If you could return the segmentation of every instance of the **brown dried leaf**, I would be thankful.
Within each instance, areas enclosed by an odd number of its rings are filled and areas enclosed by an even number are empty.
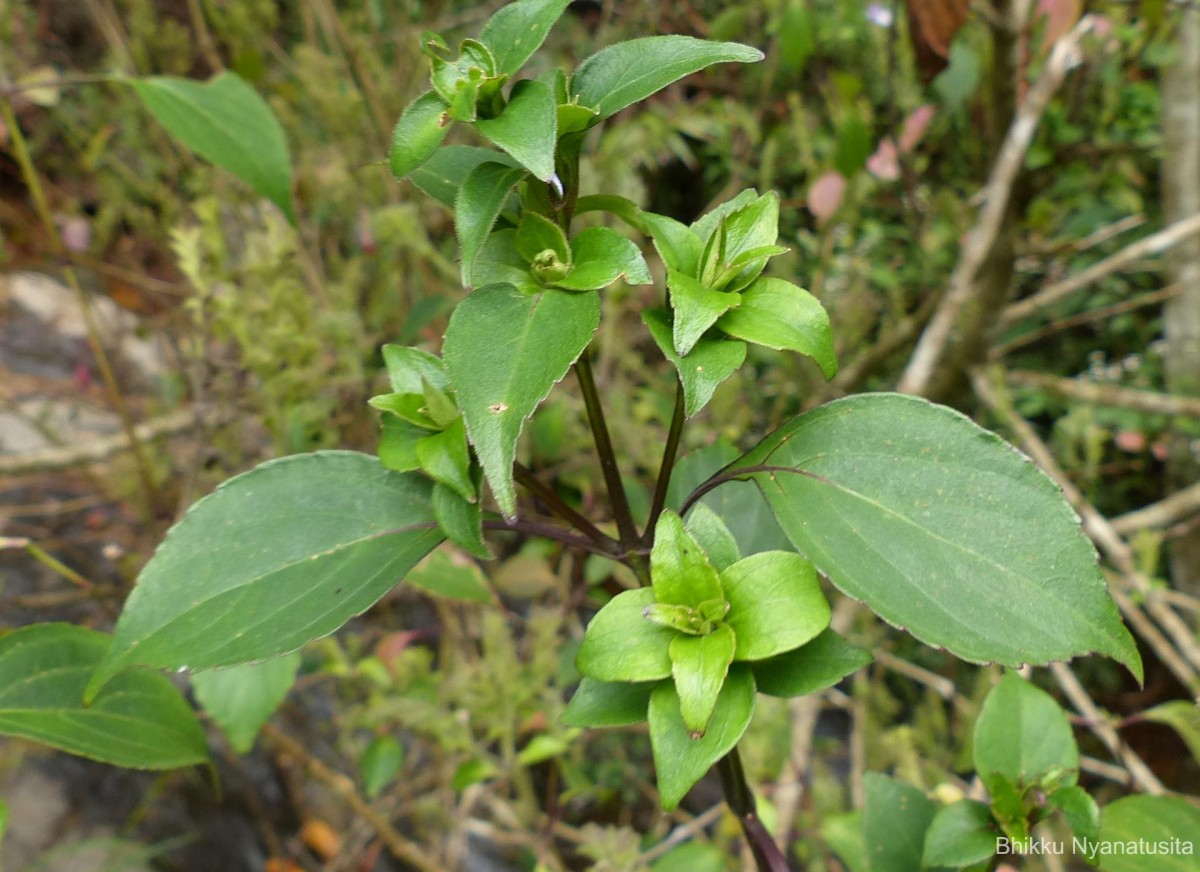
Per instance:
[[[968,12],[968,0],[906,0],[910,37],[913,43],[918,68],[926,83],[944,69],[948,62],[950,44],[955,34],[966,23]]]

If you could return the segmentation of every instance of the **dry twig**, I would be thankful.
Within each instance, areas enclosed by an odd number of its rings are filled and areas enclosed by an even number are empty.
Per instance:
[[[1162,230],[1127,246],[1114,254],[1075,274],[1009,306],[1001,315],[1001,327],[1006,327],[1120,270],[1137,260],[1148,255],[1159,254],[1200,233],[1200,213],[1177,222]]]
[[[371,825],[383,843],[395,858],[423,872],[442,872],[442,866],[437,862],[420,846],[409,840],[396,830],[386,818],[360,795],[353,781],[343,774],[334,770],[313,755],[300,743],[269,723],[262,728],[262,735],[283,752],[297,761],[315,778],[334,792],[361,818]]]
[[[1017,349],[1039,341],[1061,331],[1093,322],[1111,318],[1141,308],[1160,304],[1178,295],[1184,287],[1179,283],[1174,283],[1159,290],[1147,293],[1119,303],[1090,310],[1065,318],[1057,319],[1042,327],[1016,337],[993,348],[990,353],[990,359],[996,360]]]
[[[984,203],[975,224],[968,233],[945,295],[924,332],[898,384],[900,392],[923,395],[942,364],[957,325],[968,307],[977,302],[978,290],[976,280],[995,244],[1011,199],[1013,188],[1042,115],[1070,69],[1078,60],[1078,43],[1094,24],[1093,16],[1084,16],[1074,28],[1054,45],[1041,76],[1021,104],[1004,140],[983,193]]]
[[[1078,379],[1070,379],[1032,371],[1006,370],[1005,380],[1012,386],[1036,388],[1058,396],[1103,405],[1123,407],[1154,414],[1200,418],[1200,397],[1188,397],[1127,388],[1112,384],[1106,384]]]
[[[1162,529],[1167,528],[1200,512],[1200,482],[1197,482],[1153,504],[1117,517],[1111,520],[1111,525],[1116,532],[1124,536],[1141,529]]]
[[[1147,793],[1158,795],[1165,793],[1165,788],[1141,758],[1122,742],[1113,726],[1103,717],[1070,668],[1065,663],[1055,662],[1050,664],[1050,669],[1057,682],[1076,709],[1088,723],[1090,729],[1105,745],[1113,755],[1123,763],[1135,786]]]

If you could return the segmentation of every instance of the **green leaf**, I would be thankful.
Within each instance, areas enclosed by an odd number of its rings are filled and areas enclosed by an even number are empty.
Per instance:
[[[853,177],[865,164],[872,151],[872,135],[857,110],[848,113],[838,126],[836,146],[833,160],[835,169],[848,179]]]
[[[571,0],[519,0],[502,7],[490,18],[479,35],[479,40],[489,48],[495,59],[496,68],[499,73],[510,75],[518,71],[544,41],[549,31]]]
[[[998,661],[1007,665],[1038,664],[1095,651],[1114,657],[1141,678],[1138,651],[1109,596],[1092,547],[1054,483],[1014,448],[955,411],[899,394],[867,394],[829,403],[788,422],[735,464],[737,469],[765,465],[790,469],[753,475],[794,546],[843,592],[864,602],[888,622],[971,662]]]
[[[292,224],[296,223],[291,191],[292,177],[290,157],[283,129],[266,101],[248,84],[234,73],[224,72],[205,83],[173,77],[155,77],[127,80],[146,107],[173,136],[202,158],[232,173],[278,206]]]
[[[745,343],[734,340],[700,338],[688,354],[682,357],[676,352],[669,317],[664,310],[643,310],[642,317],[658,347],[677,370],[684,392],[685,415],[690,418],[706,406],[718,386],[734,374],[744,362],[747,350]]]
[[[442,56],[447,48],[443,42],[437,46],[438,51],[427,51],[431,64],[431,82],[434,89],[448,105],[448,115],[457,121],[472,122],[476,120],[479,107],[489,105],[506,77],[497,74],[495,61],[489,49],[477,40],[466,39],[461,42],[459,56],[452,60]]]
[[[460,793],[472,785],[490,780],[498,774],[496,767],[487,759],[473,758],[465,761],[457,767],[451,781],[451,786],[454,791]]]
[[[374,457],[349,451],[326,451],[272,460],[228,481],[193,506],[169,533],[142,572],[116,626],[112,648],[88,686],[89,700],[118,672],[135,665],[182,669],[201,669],[259,660],[296,650],[308,641],[327,635],[377,601],[441,540],[429,504],[430,482],[422,476],[388,471]]]
[[[644,617],[654,623],[680,632],[695,636],[705,635],[713,629],[713,619],[705,617],[700,609],[684,605],[656,602],[642,610]],[[724,600],[712,600],[713,603],[724,605]]]
[[[923,863],[924,867],[949,867],[960,868],[991,858],[997,851],[997,830],[993,823],[988,806],[975,800],[963,799],[939,810],[931,822],[925,836]]]
[[[699,270],[699,264],[703,249],[701,238],[689,227],[674,219],[653,213],[643,212],[641,219],[661,258],[668,269],[684,275],[695,276]]]
[[[1189,700],[1174,700],[1151,708],[1141,713],[1140,718],[1172,727],[1184,742],[1195,760],[1200,763],[1200,706]]]
[[[991,810],[994,817],[999,823],[1007,836],[1014,841],[1026,841],[1030,835],[1030,810],[1026,804],[1025,791],[1005,775],[997,773],[981,776],[991,801]]]
[[[864,835],[871,872],[912,872],[921,868],[925,834],[937,811],[937,805],[918,789],[877,773],[868,772],[862,777],[865,790]]]
[[[58,623],[41,623],[17,629],[0,636],[0,734],[42,743],[70,753],[129,768],[172,769],[209,761],[204,732],[178,690],[161,674],[138,670],[118,677],[86,707],[83,702],[85,685],[110,648],[109,636],[82,627]]]
[[[457,401],[464,414],[469,437],[504,515],[510,519],[515,515],[516,497],[511,476],[516,446],[523,424],[586,348],[600,321],[599,297],[593,293],[573,293],[550,289],[536,295],[521,294],[509,285],[492,285],[475,291],[458,305],[447,326],[442,354],[452,381],[458,389]]]
[[[873,658],[869,653],[849,643],[831,629],[826,629],[802,646],[775,656],[750,664],[760,692],[773,696],[789,698],[810,694],[831,686],[870,663]]]
[[[459,418],[443,431],[423,437],[416,445],[416,451],[422,469],[436,481],[449,487],[470,503],[477,500],[475,484],[471,479],[469,468],[470,463],[466,440],[465,425]]]
[[[718,205],[692,223],[690,228],[700,241],[702,248],[706,246],[713,234],[726,216],[758,200],[757,192],[753,189],[745,189],[733,198]]]
[[[557,138],[557,108],[555,100],[548,87],[538,81],[527,80],[516,83],[508,103],[500,115],[492,119],[478,118],[474,127],[486,138],[506,152],[537,178],[547,183],[555,173],[555,149]]]
[[[1070,785],[1051,792],[1046,799],[1048,805],[1061,811],[1065,819],[1077,837],[1082,839],[1097,840],[1100,818],[1100,810],[1094,799],[1079,785]]]
[[[1125,797],[1102,808],[1096,863],[1102,872],[1196,872],[1200,850],[1200,810],[1186,800],[1176,797],[1142,795]],[[1154,853],[1138,846],[1144,844],[1160,846],[1164,849]]]
[[[654,683],[605,682],[585,677],[561,715],[560,720],[564,725],[583,727],[618,727],[640,723],[646,720],[649,702]]]
[[[579,731],[572,731],[567,735],[553,735],[545,733],[534,736],[522,750],[516,755],[516,762],[523,766],[532,766],[563,755],[570,747],[571,741]]]
[[[406,472],[419,469],[421,464],[416,451],[417,443],[430,433],[427,429],[413,424],[391,412],[384,412],[381,421],[382,428],[378,450],[378,456],[385,467],[394,471]]]
[[[301,661],[300,652],[293,653],[263,661],[196,673],[190,677],[197,701],[226,734],[234,750],[241,755],[249,752],[259,731],[293,687]]]
[[[814,569],[808,561],[793,552],[767,551],[745,558],[721,573],[721,586],[730,605],[727,621],[737,635],[738,647],[736,656],[738,660],[761,660],[798,647],[809,641],[828,626],[831,616],[830,608],[822,592]]]
[[[431,497],[431,504],[435,518],[440,528],[453,543],[469,553],[484,560],[492,559],[493,556],[482,536],[482,506],[478,500],[470,501],[463,498],[459,493],[439,482],[434,485]]]
[[[710,291],[696,279],[681,273],[668,271],[668,286],[673,317],[673,345],[679,355],[684,356],[688,354],[707,330],[726,312],[740,304],[740,294]]]
[[[1077,771],[1079,764],[1079,754],[1069,721],[1055,700],[1048,694],[1014,673],[1007,673],[985,699],[974,728],[974,763],[977,772],[984,777],[999,773],[1018,785],[1029,786],[1054,767]]]
[[[470,286],[472,270],[476,258],[497,219],[510,190],[525,176],[525,170],[496,162],[486,162],[478,165],[467,175],[457,193],[454,205],[456,234],[462,251],[461,278],[464,285]]]
[[[674,848],[657,859],[651,866],[652,872],[723,872],[727,869],[725,852],[716,846],[692,841]]]
[[[734,633],[728,624],[721,624],[709,634],[700,636],[677,635],[670,643],[669,652],[672,663],[672,676],[680,704],[680,713],[684,723],[694,738],[698,738],[705,733],[732,661],[737,643]]]
[[[446,392],[425,381],[423,385],[422,395],[425,403],[425,411],[431,420],[439,427],[448,429],[457,424],[461,421],[461,415],[453,401]]]
[[[722,259],[725,265],[746,263],[734,277],[720,289],[730,292],[740,291],[758,277],[770,257],[782,252],[777,248],[779,200],[778,194],[771,191],[727,215],[723,221],[725,248]]]
[[[655,602],[654,591],[649,587],[619,593],[590,620],[576,659],[579,674],[605,682],[630,682],[653,681],[670,676],[672,667],[668,649],[671,641],[677,635],[675,631],[655,624],[643,617],[643,611]]]
[[[567,135],[582,132],[593,126],[599,119],[599,113],[590,108],[570,103],[560,103],[557,107],[557,121],[560,140]]]
[[[716,570],[720,573],[741,559],[736,540],[720,517],[704,503],[698,503],[690,512],[686,522],[687,528],[705,552]]]
[[[653,36],[621,42],[602,49],[582,62],[571,79],[570,86],[573,101],[597,110],[601,120],[680,79],[713,64],[725,62],[755,63],[764,57],[757,49],[735,43],[711,42],[684,36]]]
[[[705,775],[711,766],[734,747],[745,731],[753,714],[756,691],[753,678],[748,669],[735,664],[730,670],[703,737],[694,739],[680,714],[680,699],[672,682],[660,682],[652,692],[648,712],[652,748],[661,806],[668,811],[677,807],[691,787]]]
[[[409,179],[418,189],[449,208],[453,209],[459,190],[467,176],[478,166],[485,163],[499,163],[516,166],[508,155],[488,148],[459,145],[448,145],[437,149],[430,158],[409,174]]]
[[[591,212],[602,211],[617,217],[635,230],[648,235],[647,223],[644,219],[649,213],[643,213],[637,203],[625,197],[609,194],[593,194],[580,196],[577,201],[574,213],[577,216]],[[664,219],[670,222],[674,219]]]
[[[364,791],[368,799],[375,799],[398,775],[403,765],[405,757],[404,747],[391,735],[381,735],[374,738],[364,752],[360,762],[360,771],[364,787]]]
[[[471,285],[480,288],[496,284],[509,284],[524,294],[533,295],[543,292],[544,286],[534,278],[532,267],[518,251],[517,237],[518,229],[505,228],[489,235],[477,257],[472,272]]]
[[[389,161],[393,177],[402,179],[424,164],[436,153],[448,132],[452,123],[447,113],[449,107],[437,93],[431,90],[421,95],[406,107],[393,130]]]
[[[660,515],[655,530],[650,562],[654,597],[659,603],[681,605],[696,608],[706,601],[725,599],[717,572],[693,536],[687,530],[680,516],[669,509]]]
[[[439,430],[438,426],[428,414],[425,398],[421,393],[402,394],[393,393],[370,397],[369,404],[380,411],[394,415],[407,423],[425,431],[422,438],[431,432]]]
[[[741,293],[741,306],[724,314],[717,322],[719,328],[731,336],[778,350],[791,350],[810,357],[817,362],[826,378],[833,378],[838,368],[828,314],[817,299],[796,285],[777,278],[760,278]]]
[[[821,837],[842,863],[847,872],[871,872],[864,840],[863,825],[863,813],[857,810],[852,812],[834,815],[826,815],[821,823]]]
[[[425,382],[441,391],[449,388],[449,382],[441,360],[436,356],[420,349],[392,344],[387,344],[382,347],[382,354],[393,393],[419,394],[424,392]]]
[[[466,602],[475,602],[487,605],[494,602],[494,598],[481,570],[475,563],[444,547],[434,550],[406,576],[406,583],[439,597]]]
[[[522,214],[520,223],[516,231],[515,242],[517,251],[526,262],[531,263],[543,252],[547,250],[553,251],[561,263],[570,265],[572,257],[569,242],[561,228],[551,220],[535,212],[527,211]]]
[[[711,287],[714,289],[728,292],[741,291],[757,279],[771,258],[786,253],[790,249],[777,245],[769,245],[755,248],[728,259]]]
[[[643,256],[635,243],[610,228],[599,226],[584,229],[571,240],[573,268],[566,277],[553,283],[558,287],[571,290],[596,290],[607,287],[622,277],[629,285],[643,285],[651,283],[651,277]]]

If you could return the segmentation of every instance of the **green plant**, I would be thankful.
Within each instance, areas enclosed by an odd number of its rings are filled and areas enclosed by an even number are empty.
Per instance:
[[[1101,869],[1128,872],[1166,868],[1193,868],[1200,837],[1200,811],[1181,797],[1128,796],[1102,806],[1079,784],[1080,756],[1068,717],[1049,694],[1010,672],[988,693],[975,724],[972,746],[974,766],[989,801],[956,795],[940,805],[918,788],[873,772],[865,776],[866,803],[861,818],[861,839],[842,840],[836,847],[850,869],[951,869],[988,870],[998,858],[1020,855],[1078,856]],[[1054,816],[1066,827],[1033,829]],[[872,857],[869,866],[857,857]]]
[[[122,765],[177,766],[206,760],[203,736],[162,677],[127,671],[138,666],[183,670],[239,666],[229,685],[201,680],[201,703],[244,741],[269,714],[260,703],[286,692],[295,670],[260,665],[333,631],[377,601],[445,538],[479,558],[490,556],[489,530],[539,536],[626,566],[640,586],[614,596],[589,622],[576,665],[584,677],[563,718],[579,728],[648,722],[662,805],[671,809],[714,764],[762,870],[788,866],[761,823],[736,750],[760,693],[791,698],[829,687],[871,659],[829,628],[830,610],[817,573],[889,622],[968,661],[1041,664],[1094,651],[1114,657],[1140,678],[1139,654],[1108,596],[1093,550],[1053,483],[1006,443],[953,410],[897,394],[866,394],[833,402],[791,420],[745,453],[723,458],[680,493],[682,430],[746,360],[748,343],[807,356],[830,378],[837,367],[829,319],[816,297],[765,270],[778,254],[779,197],[748,189],[688,225],[612,194],[581,192],[579,160],[588,130],[689,74],[718,63],[751,63],[762,56],[749,46],[673,36],[648,37],[605,47],[574,70],[516,79],[566,6],[566,0],[521,0],[503,8],[455,54],[437,34],[423,38],[432,86],[406,109],[395,128],[390,169],[453,210],[466,296],[449,319],[441,354],[389,345],[383,353],[392,390],[371,400],[383,418],[379,457],[330,450],[272,461],[229,481],[190,509],[146,566],[109,643],[91,631],[52,625],[25,628],[0,640],[2,729]],[[662,304],[640,313],[652,340],[679,375],[673,415],[644,518],[631,507],[588,352],[601,320],[601,293],[617,284],[650,285],[654,276],[639,243],[602,222],[580,226],[580,216],[619,221],[652,244],[666,272]],[[243,81],[227,73],[206,85],[168,79],[143,79],[133,86],[155,116],[188,147],[244,179],[295,221],[287,147],[271,112]],[[611,504],[612,532],[517,460],[521,431],[556,385],[574,370]],[[166,730],[153,757],[129,741],[111,709]],[[742,516],[774,517],[792,551],[745,532]],[[443,144],[452,124],[469,126],[493,147]],[[517,497],[520,484],[566,524],[538,519]],[[209,701],[238,695],[256,705],[222,707]],[[500,512],[485,511],[485,480]]]

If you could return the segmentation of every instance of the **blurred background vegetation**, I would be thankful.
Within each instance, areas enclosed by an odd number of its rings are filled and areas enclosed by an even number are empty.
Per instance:
[[[1200,588],[1200,249],[1200,73],[1200,14],[1193,3],[1111,0],[643,2],[576,0],[534,63],[567,67],[617,39],[667,32],[739,40],[764,49],[764,64],[697,75],[604,126],[586,149],[584,190],[618,193],[685,221],[746,186],[781,193],[781,241],[792,249],[770,268],[812,290],[831,312],[842,372],[828,384],[810,362],[760,349],[685,432],[685,451],[752,443],[791,414],[847,392],[900,388],[953,404],[1026,447],[1042,445],[1059,481],[1076,488],[1105,556],[1148,661],[1145,689],[1103,662],[1074,663],[1076,675],[1167,789],[1196,790],[1200,726],[1186,718],[1173,729],[1139,713],[1196,694],[1196,626]],[[267,457],[327,446],[375,450],[377,422],[364,402],[384,383],[379,346],[390,341],[435,349],[460,288],[450,213],[389,176],[385,159],[395,118],[425,84],[420,32],[470,36],[496,5],[445,0],[0,0],[0,90],[28,142],[53,223],[40,221],[8,128],[0,129],[0,486],[0,626],[66,619],[107,629],[153,546],[180,511],[220,481]],[[0,742],[0,775],[14,812],[34,776],[61,801],[45,837],[10,827],[3,856],[13,868],[81,868],[80,851],[115,869],[408,869],[401,844],[416,844],[445,869],[742,869],[737,829],[707,781],[670,817],[657,811],[646,739],[636,730],[580,735],[556,725],[574,675],[581,614],[612,588],[607,568],[542,543],[510,540],[486,566],[441,550],[422,570],[443,590],[451,577],[466,601],[422,597],[419,575],[341,633],[307,648],[299,686],[250,756],[225,755],[218,795],[197,772],[140,777]],[[894,770],[910,782],[951,795],[968,789],[970,725],[995,671],[957,662],[844,607],[840,616],[853,640],[877,651],[877,664],[837,690],[789,705],[763,698],[743,753],[772,823],[808,870],[858,869],[845,841],[865,770]],[[235,179],[193,158],[151,119],[119,76],[172,75],[204,79],[228,68],[263,93],[285,127],[295,169],[298,227]],[[656,469],[675,391],[637,314],[662,288],[608,291],[596,367],[627,470],[648,481]],[[580,401],[569,389],[557,391],[529,429],[521,451],[556,489],[595,516],[604,512]],[[1126,769],[1081,716],[1091,787],[1110,799],[1128,789]],[[117,366],[114,392],[82,331],[62,326],[95,310]],[[967,295],[930,372],[913,357],[959,289]],[[1037,125],[1032,142],[1005,173],[1006,136],[1020,118]],[[73,269],[88,302],[31,280],[30,272],[61,278]],[[1008,198],[992,227],[980,218],[989,183]],[[122,418],[138,425],[139,453],[123,451]],[[1052,45],[1074,43],[1078,55],[1056,72]]]

